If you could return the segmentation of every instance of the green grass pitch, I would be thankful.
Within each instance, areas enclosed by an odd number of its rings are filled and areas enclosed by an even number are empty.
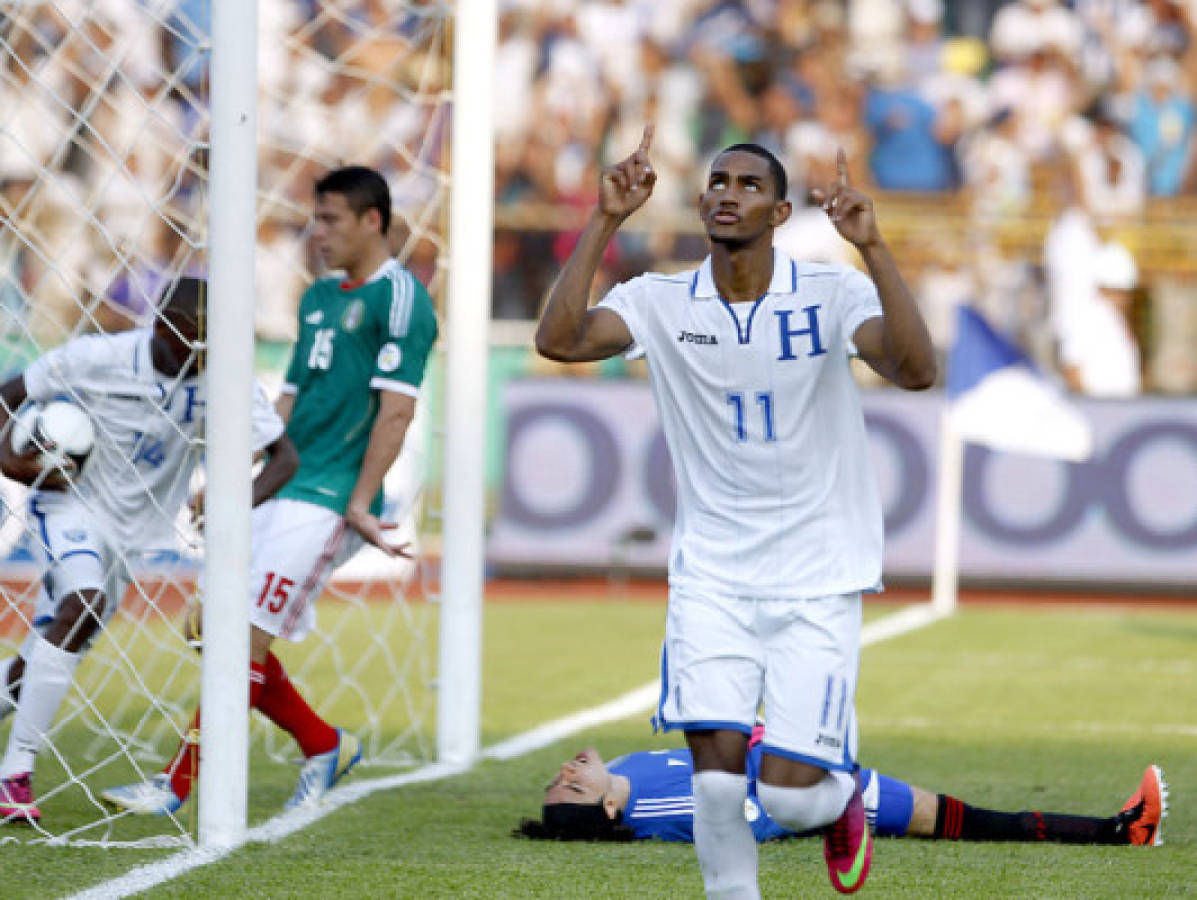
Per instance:
[[[1169,897],[1197,895],[1197,826],[1191,801],[1197,790],[1197,612],[1148,608],[968,606],[950,620],[864,650],[858,702],[863,762],[915,783],[990,807],[1109,814],[1120,806],[1148,762],[1161,763],[1172,785],[1173,805],[1162,848],[1101,848],[879,840],[864,897]],[[519,817],[537,812],[540,791],[561,759],[581,746],[594,745],[608,757],[630,750],[673,745],[677,737],[653,737],[645,716],[614,723],[513,761],[483,763],[467,775],[372,796],[275,845],[254,845],[147,893],[148,897],[700,897],[701,883],[692,847],[676,845],[540,845],[507,836]],[[487,605],[483,741],[493,742],[565,713],[602,702],[654,678],[663,617],[661,604],[571,591],[568,599]],[[58,897],[166,855],[167,851],[61,849],[0,843],[5,897]],[[765,845],[761,854],[761,891],[768,897],[831,897],[817,839]],[[276,813],[292,787],[295,769],[255,756],[251,781],[251,819],[261,821]],[[888,608],[869,604],[870,618]]]

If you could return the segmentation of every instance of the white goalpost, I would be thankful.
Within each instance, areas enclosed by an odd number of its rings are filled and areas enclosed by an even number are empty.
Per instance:
[[[480,749],[481,647],[485,499],[484,460],[491,277],[494,177],[492,77],[497,27],[497,0],[459,0],[454,35],[455,92],[451,170],[454,174],[450,214],[450,268],[447,330],[450,335],[447,352],[445,471],[453,476],[445,481],[443,563],[438,691],[437,751],[440,762],[462,765],[475,759]]]
[[[212,11],[209,291],[207,348],[208,432],[205,444],[207,493],[204,533],[205,543],[201,743],[199,782],[199,840],[202,847],[229,846],[242,842],[247,825],[249,622],[248,615],[250,554],[251,404],[253,389],[253,306],[244,299],[254,295],[256,192],[246,188],[257,184],[257,95],[243,86],[257,84],[257,4],[216,1]]]
[[[6,379],[77,336],[153,325],[161,290],[184,276],[206,277],[206,409],[191,451],[205,495],[205,530],[196,532],[185,510],[160,529],[161,546],[126,554],[131,586],[83,659],[39,754],[33,783],[42,818],[29,831],[0,827],[0,838],[65,845],[230,847],[244,841],[248,822],[279,810],[294,784],[296,747],[289,735],[247,711],[250,440],[250,388],[255,377],[276,392],[288,359],[299,294],[321,271],[307,243],[314,180],[330,168],[361,163],[384,173],[392,193],[391,250],[428,287],[442,328],[403,453],[386,482],[384,514],[416,553],[412,563],[364,549],[337,572],[316,604],[318,627],[301,643],[274,646],[289,676],[321,717],[361,737],[364,774],[407,772],[436,761],[464,767],[479,756],[486,395],[493,181],[491,83],[497,0],[376,0],[370,3],[211,0],[204,15],[179,0],[50,0],[0,8],[0,353],[0,374]],[[26,489],[0,478],[0,678],[39,626],[39,596],[50,567]],[[100,793],[113,785],[150,781],[175,754],[202,699],[199,775],[194,799],[166,817],[133,817],[105,805]],[[203,583],[203,657],[184,638],[183,624]],[[156,462],[152,447],[121,446],[129,469]],[[11,729],[0,692],[0,751]],[[266,772],[268,788],[246,776]]]

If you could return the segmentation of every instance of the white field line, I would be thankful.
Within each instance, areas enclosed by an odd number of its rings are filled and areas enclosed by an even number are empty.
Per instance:
[[[221,860],[246,843],[275,843],[341,808],[376,792],[463,774],[470,767],[433,764],[412,772],[364,781],[354,781],[331,790],[319,806],[288,811],[248,830],[242,844],[225,847],[189,849],[157,862],[145,865],[72,896],[69,900],[110,900],[131,896],[171,880],[193,869]],[[509,760],[545,747],[577,732],[651,710],[659,699],[659,682],[653,680],[604,704],[556,719],[482,750],[482,758]],[[906,608],[869,624],[862,629],[862,647],[898,636],[928,625],[942,617],[925,604]]]
[[[482,757],[504,760],[512,759],[549,745],[578,732],[653,709],[658,701],[660,690],[659,682],[653,681],[630,691],[604,704],[550,721],[512,738],[482,750]]]
[[[860,646],[865,647],[891,639],[919,629],[946,617],[946,614],[937,611],[928,603],[909,606],[862,626]]]

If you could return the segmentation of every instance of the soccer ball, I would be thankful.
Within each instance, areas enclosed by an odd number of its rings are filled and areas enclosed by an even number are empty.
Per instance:
[[[81,468],[95,443],[95,430],[91,418],[78,406],[68,401],[54,401],[45,405],[31,404],[14,418],[11,436],[12,449],[18,454],[26,452],[31,444],[41,450],[39,463],[43,469],[58,468],[73,474]]]

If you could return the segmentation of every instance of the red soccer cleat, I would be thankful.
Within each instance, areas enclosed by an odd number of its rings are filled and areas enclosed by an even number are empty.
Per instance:
[[[1125,817],[1129,844],[1143,846],[1149,845],[1158,846],[1163,845],[1162,826],[1168,812],[1168,786],[1161,769],[1156,765],[1149,765],[1145,771],[1137,790],[1125,803],[1119,817]]]

